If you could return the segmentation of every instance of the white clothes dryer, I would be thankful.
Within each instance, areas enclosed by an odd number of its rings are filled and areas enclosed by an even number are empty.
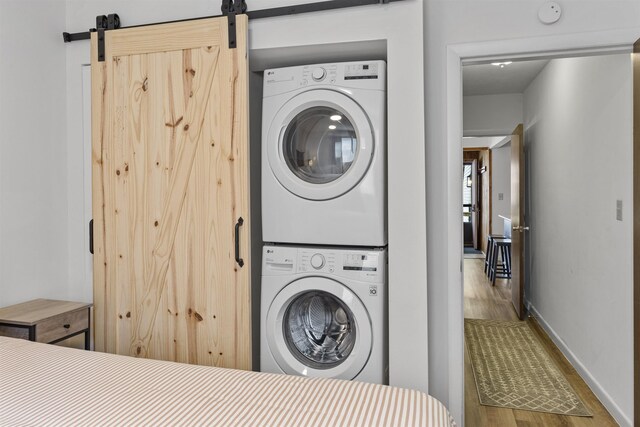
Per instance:
[[[261,371],[324,378],[335,378],[383,384],[388,383],[386,308],[386,249],[352,250],[268,245],[263,248],[262,290],[261,299]]]
[[[323,64],[265,70],[264,74],[262,146],[262,206],[263,238],[265,242],[381,247],[387,245],[386,196],[386,143],[385,139],[386,65],[383,60],[345,63]]]

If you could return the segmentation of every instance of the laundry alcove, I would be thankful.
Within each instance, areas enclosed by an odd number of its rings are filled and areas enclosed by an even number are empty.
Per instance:
[[[261,276],[262,226],[261,213],[261,158],[262,136],[262,108],[263,76],[265,69],[320,63],[328,63],[364,60],[387,60],[387,45],[386,40],[372,40],[365,41],[334,43],[315,45],[295,45],[275,48],[249,49],[249,82],[250,112],[249,116],[250,126],[250,166],[251,208],[252,226],[251,230],[252,264],[251,275],[252,313],[260,313],[261,288],[260,284]],[[259,352],[260,338],[258,334],[254,334],[252,338],[253,351],[253,367],[259,367]],[[260,318],[256,314],[252,318],[252,329],[258,332]]]

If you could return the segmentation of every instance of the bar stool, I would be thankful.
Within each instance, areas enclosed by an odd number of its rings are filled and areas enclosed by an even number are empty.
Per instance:
[[[494,256],[493,245],[494,247],[494,240],[503,240],[508,238],[504,235],[492,234],[487,235],[487,251],[485,256],[484,271],[487,276],[489,276],[491,267],[493,261],[492,257]]]
[[[489,278],[494,286],[496,278],[502,278],[511,279],[511,239],[493,239],[492,252],[492,257],[489,272]]]

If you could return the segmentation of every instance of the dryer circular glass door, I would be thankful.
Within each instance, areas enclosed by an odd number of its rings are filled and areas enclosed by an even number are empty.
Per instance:
[[[313,200],[326,200],[338,197],[354,188],[365,175],[373,157],[374,145],[374,138],[370,122],[364,111],[356,102],[346,95],[335,91],[318,89],[304,92],[290,99],[276,114],[268,133],[267,150],[270,167],[278,181],[290,192],[302,198]]]
[[[351,380],[357,376],[365,366],[371,353],[372,343],[371,321],[365,307],[357,296],[343,284],[330,279],[319,277],[308,277],[291,282],[277,295],[271,304],[266,317],[266,331],[269,350],[280,367],[285,373],[313,377],[338,378]]]

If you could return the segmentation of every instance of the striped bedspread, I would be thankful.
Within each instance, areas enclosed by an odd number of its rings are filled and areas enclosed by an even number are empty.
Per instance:
[[[392,387],[336,380],[316,379],[190,365],[90,352],[8,338],[0,337],[0,426],[232,426],[455,426],[444,406],[436,400],[420,392]]]

